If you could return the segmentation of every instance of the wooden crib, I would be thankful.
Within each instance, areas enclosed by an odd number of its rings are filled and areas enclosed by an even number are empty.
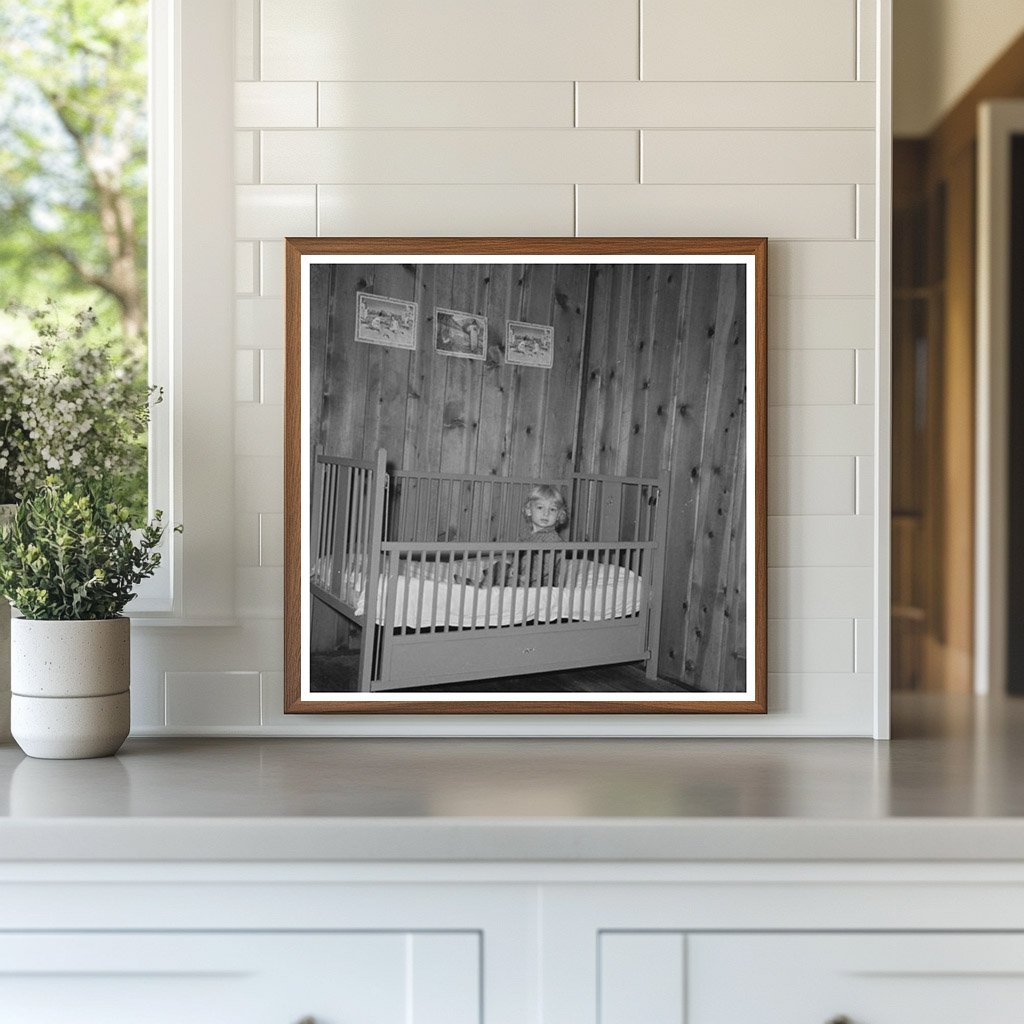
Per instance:
[[[645,660],[647,677],[656,678],[666,529],[667,484],[664,478],[616,477],[581,474],[545,480],[387,470],[387,452],[382,448],[372,463],[316,452],[312,470],[310,594],[362,628],[358,686],[361,693]],[[565,497],[570,517],[562,544],[528,544],[507,540],[522,534],[526,496],[541,482],[556,486]],[[520,576],[495,570],[504,565],[520,566]]]

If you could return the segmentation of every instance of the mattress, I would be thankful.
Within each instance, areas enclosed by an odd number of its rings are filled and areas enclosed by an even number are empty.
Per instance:
[[[397,628],[420,629],[440,626],[474,628],[564,620],[587,622],[618,618],[638,613],[645,599],[645,588],[641,577],[623,566],[585,561],[569,563],[565,568],[561,585],[487,587],[471,582],[480,576],[474,565],[460,562],[403,562],[393,582],[396,589],[393,627]],[[378,581],[376,622],[385,625],[389,580],[383,575]],[[364,614],[365,592],[361,579],[353,578],[349,581],[358,595],[356,614]]]

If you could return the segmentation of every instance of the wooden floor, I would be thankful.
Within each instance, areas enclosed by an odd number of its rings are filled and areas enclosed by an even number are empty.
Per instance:
[[[582,668],[556,673],[539,673],[527,675],[429,686],[404,688],[401,693],[472,693],[476,692],[537,693],[583,692],[588,693],[655,692],[696,692],[685,684],[663,679],[650,680],[646,678],[642,663],[629,663],[619,665]],[[315,654],[310,658],[311,692],[353,692],[357,691],[358,652],[337,652],[330,654]]]

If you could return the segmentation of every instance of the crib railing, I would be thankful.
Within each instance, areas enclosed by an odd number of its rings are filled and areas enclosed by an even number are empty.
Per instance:
[[[311,582],[331,604],[344,606],[343,610],[352,617],[367,580],[375,579],[380,566],[380,539],[383,532],[388,479],[385,470],[384,455],[381,451],[375,464],[317,453],[314,459],[311,536]]]
[[[523,509],[531,491],[538,485],[538,479],[476,475],[460,475],[394,470],[389,498],[390,523],[386,539],[392,541],[493,543],[517,537],[524,528]],[[567,541],[647,541],[656,540],[658,499],[664,482],[654,478],[577,474],[545,481],[563,494],[568,512],[568,524],[563,534]]]
[[[586,541],[653,541],[657,539],[658,519],[658,505],[665,482],[658,478],[628,477],[577,474],[572,479],[572,497],[569,512],[569,535],[571,539]]]
[[[567,621],[597,626],[611,618],[630,619],[646,614],[655,544],[651,541],[620,544],[582,543],[546,544],[488,544],[387,542],[382,545],[382,577],[377,603],[385,628],[403,634],[422,632],[461,632],[483,628],[501,630],[544,627]]]

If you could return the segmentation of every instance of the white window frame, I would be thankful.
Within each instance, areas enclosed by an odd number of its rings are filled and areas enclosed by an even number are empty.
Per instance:
[[[164,388],[164,400],[154,408],[149,439],[150,508],[163,510],[165,523],[185,525],[181,536],[169,531],[162,547],[163,563],[157,574],[143,585],[126,611],[140,625],[226,625],[234,621],[234,398],[233,391],[234,211],[233,172],[234,6],[231,0],[150,0],[149,289],[150,382]]]

